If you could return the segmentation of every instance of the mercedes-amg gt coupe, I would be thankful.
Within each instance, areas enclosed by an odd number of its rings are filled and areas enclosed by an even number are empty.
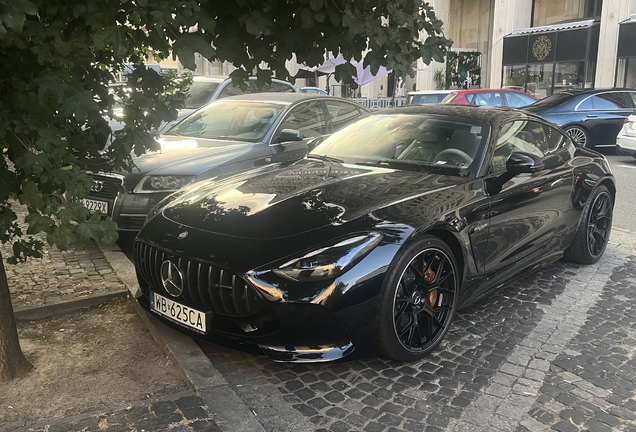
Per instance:
[[[472,106],[426,105],[387,109],[364,117],[330,136],[300,161],[277,163],[196,183],[168,197],[150,213],[134,244],[135,264],[142,294],[138,301],[159,318],[190,335],[204,340],[255,347],[276,361],[310,362],[348,359],[377,352],[399,361],[419,360],[441,343],[457,310],[484,297],[521,276],[561,258],[582,264],[599,261],[609,240],[616,183],[604,155],[576,145],[566,133],[544,119],[519,110]]]

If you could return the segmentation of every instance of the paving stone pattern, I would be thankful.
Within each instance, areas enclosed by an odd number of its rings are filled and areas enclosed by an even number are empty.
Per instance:
[[[75,419],[67,418],[40,428],[29,427],[21,432],[74,432],[97,431],[122,432],[147,432],[168,430],[172,432],[216,432],[221,430],[215,422],[213,416],[198,396],[187,395],[177,398],[173,395],[169,398],[164,398],[150,404],[145,404],[114,412],[97,414],[90,416],[82,415]]]
[[[570,431],[635,431],[636,390],[636,264],[629,248],[611,244],[601,262],[591,266],[580,266],[559,262],[510,285],[507,289],[460,312],[440,348],[420,363],[400,363],[378,356],[343,363],[296,365],[272,363],[270,359],[202,343],[216,367],[254,413],[267,431],[292,430],[284,427],[285,421],[271,414],[264,400],[283,401],[310,423],[315,431],[517,431],[521,432],[547,430]]]
[[[126,289],[109,264],[104,258],[103,254],[97,245],[93,242],[81,245],[74,245],[65,252],[53,247],[47,247],[42,259],[30,259],[26,262],[14,265],[5,264],[14,310],[19,311],[26,308],[32,308],[74,300],[79,298],[125,291]],[[12,253],[7,245],[0,245],[0,252],[5,259]]]

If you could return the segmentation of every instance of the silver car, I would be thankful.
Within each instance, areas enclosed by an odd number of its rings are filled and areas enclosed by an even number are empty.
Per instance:
[[[303,158],[308,151],[325,137],[354,121],[369,111],[364,107],[354,102],[336,97],[298,93],[256,93],[217,100],[190,115],[158,138],[162,151],[147,153],[133,159],[137,167],[132,172],[100,173],[93,175],[93,186],[89,195],[83,202],[89,210],[110,216],[122,231],[139,231],[149,211],[164,198],[176,190],[197,181],[265,165],[288,163]]]

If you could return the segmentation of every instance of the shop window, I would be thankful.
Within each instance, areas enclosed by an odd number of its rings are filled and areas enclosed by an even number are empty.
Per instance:
[[[586,0],[585,9],[585,13],[584,18],[592,18],[601,16],[602,8],[602,0]]]

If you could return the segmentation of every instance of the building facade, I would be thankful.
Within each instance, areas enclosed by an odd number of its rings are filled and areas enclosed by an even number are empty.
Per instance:
[[[431,3],[440,19],[445,22],[445,35],[454,41],[453,50],[478,52],[481,58],[480,87],[496,88],[506,86],[522,87],[542,98],[558,91],[571,88],[608,87],[636,87],[636,0],[432,0]],[[438,85],[433,78],[434,71],[447,68],[441,64],[424,65],[418,64],[417,90],[435,89]],[[463,87],[469,86],[471,82],[465,81]]]

